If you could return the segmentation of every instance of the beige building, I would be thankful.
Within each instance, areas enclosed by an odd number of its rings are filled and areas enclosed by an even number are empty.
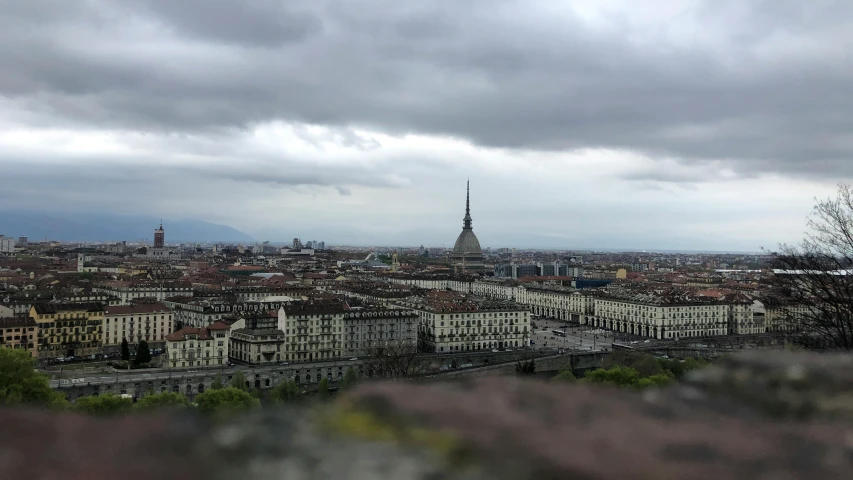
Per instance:
[[[31,318],[19,316],[17,317],[10,316],[6,317],[0,317],[0,348],[21,349],[28,350],[32,357],[37,358],[38,354],[37,346],[38,330],[38,324]]]
[[[303,301],[283,306],[278,310],[279,324],[285,333],[285,342],[284,361],[309,361],[323,359],[341,358],[344,353],[343,339],[345,314],[350,311],[346,303],[333,301]]]
[[[101,353],[102,345],[102,327],[104,316],[104,307],[102,303],[92,302],[91,303],[43,304],[35,304],[30,308],[29,315],[38,325],[38,358],[43,359],[52,359],[69,356],[85,356]]]
[[[257,365],[281,362],[285,360],[285,326],[276,311],[266,311],[250,314],[231,325],[229,336],[229,359],[235,362]]]
[[[175,368],[221,366],[228,364],[228,333],[230,326],[223,322],[217,322],[202,328],[186,327],[166,336],[168,367]]]
[[[351,307],[350,311],[344,314],[343,356],[347,358],[371,355],[378,349],[394,345],[415,348],[418,340],[419,316],[416,312],[399,308],[365,307]]]
[[[425,352],[453,352],[519,348],[529,346],[530,338],[530,311],[512,302],[460,295],[454,292],[430,291],[426,296],[413,301],[408,301],[400,305],[415,310],[420,318],[418,337],[419,350]]]
[[[767,332],[785,333],[802,332],[810,313],[810,308],[803,305],[792,304],[776,299],[761,299],[761,305],[764,310],[765,321]]]
[[[105,353],[118,351],[123,339],[127,340],[130,345],[137,345],[142,339],[148,343],[150,348],[165,348],[165,337],[174,331],[174,319],[172,310],[160,303],[153,304],[141,304],[122,306],[108,306],[103,319],[103,344]]]
[[[682,292],[667,294],[629,292],[617,292],[595,299],[594,316],[587,318],[592,326],[630,334],[659,339],[678,339],[700,337],[721,336],[731,334],[756,334],[765,332],[765,324],[763,319],[754,314],[753,302],[742,295],[736,295],[731,298],[713,299],[698,297]]]

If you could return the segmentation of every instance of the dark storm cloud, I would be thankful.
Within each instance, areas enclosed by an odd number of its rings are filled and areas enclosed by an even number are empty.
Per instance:
[[[230,1],[60,2],[0,0],[0,92],[17,108],[57,122],[161,132],[199,132],[241,129],[270,120],[316,123],[336,127],[365,127],[392,133],[421,133],[461,137],[483,146],[551,150],[605,147],[626,149],[685,162],[724,160],[740,173],[766,171],[825,177],[853,177],[853,138],[849,132],[853,114],[853,68],[846,53],[853,45],[853,1],[800,2],[792,0],[708,1],[672,22],[690,22],[693,34],[666,39],[658,25],[644,29],[615,18],[613,28],[592,28],[576,16],[545,11],[538,2],[462,0],[435,2]]]

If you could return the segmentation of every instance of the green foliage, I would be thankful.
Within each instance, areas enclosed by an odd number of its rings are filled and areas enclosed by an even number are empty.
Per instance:
[[[318,389],[317,394],[320,398],[325,398],[330,395],[328,379],[325,377],[321,379],[318,385]]]
[[[536,370],[535,361],[531,359],[532,360],[526,361],[520,361],[516,363],[515,371],[517,375],[526,376],[534,375]]]
[[[609,384],[622,387],[631,387],[637,385],[640,378],[639,373],[633,368],[621,366],[617,366],[607,369],[600,368],[587,373],[581,380],[586,383],[592,383]]]
[[[656,375],[664,374],[665,370],[656,359],[650,356],[643,356],[635,360],[630,367],[635,369],[641,377],[648,377]]]
[[[135,358],[135,362],[137,365],[141,365],[149,363],[152,359],[149,347],[145,340],[141,340],[137,347],[137,353]]]
[[[689,357],[683,361],[676,359],[659,359],[657,360],[664,372],[668,374],[676,379],[680,379],[685,376],[689,372],[706,366],[708,362],[704,360],[699,360]]]
[[[28,350],[0,348],[0,405],[8,405],[25,404],[56,408],[62,408],[67,405],[64,396],[58,392],[53,391],[50,387],[48,377],[35,370],[35,362]]]
[[[340,386],[340,390],[346,390],[351,388],[358,382],[358,378],[357,374],[353,368],[349,367],[345,373]]]
[[[641,389],[652,387],[659,387],[667,385],[675,381],[673,377],[670,373],[658,373],[648,376],[643,376],[634,368],[622,366],[617,366],[606,369],[598,369],[587,373],[581,381],[589,383],[607,384],[622,387],[628,387]]]
[[[222,389],[223,387],[223,383],[221,374],[217,374],[212,384],[211,389],[216,390]]]
[[[244,390],[231,387],[221,389],[205,391],[196,396],[195,402],[200,412],[206,414],[227,414],[240,412],[250,410],[260,406],[260,401]]]
[[[130,352],[128,343],[126,338],[124,338],[121,343],[121,360],[126,362],[129,361],[130,357]]]
[[[643,378],[640,378],[636,386],[641,389],[645,388],[654,387],[659,387],[666,386],[674,382],[674,378],[669,375],[665,374],[658,374]]]
[[[239,389],[244,391],[248,391],[249,389],[246,384],[246,380],[245,376],[242,371],[238,371],[233,375],[229,385],[232,389],[233,388]]]
[[[106,394],[97,396],[89,396],[79,397],[71,407],[72,410],[79,413],[94,415],[105,415],[129,412],[132,407],[132,399],[119,396],[111,393]]]
[[[558,374],[551,378],[551,381],[556,382],[560,382],[573,383],[577,381],[577,379],[571,370],[567,369]]]
[[[157,394],[150,394],[143,397],[137,401],[134,408],[137,410],[150,410],[162,408],[185,408],[191,405],[187,397],[177,392],[165,392]]]
[[[683,365],[685,372],[689,372],[695,370],[705,367],[709,363],[705,360],[701,359],[696,359],[689,357],[683,361]]]
[[[271,395],[275,402],[279,402],[292,403],[300,400],[302,395],[299,386],[292,380],[288,381],[283,381],[273,388]]]

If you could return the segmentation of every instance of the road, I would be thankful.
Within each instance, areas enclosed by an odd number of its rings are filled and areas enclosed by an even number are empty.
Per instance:
[[[538,327],[533,330],[532,340],[536,349],[551,348],[564,348],[569,350],[588,351],[606,351],[611,349],[611,345],[614,341],[614,333],[601,330],[596,330],[592,327],[583,325],[572,324],[555,320],[544,319],[537,319],[532,322]],[[567,333],[565,337],[555,336],[551,330],[561,330]]]
[[[185,368],[180,369],[140,370],[110,373],[77,371],[77,377],[50,381],[51,387],[83,385],[99,385],[121,383],[137,383],[150,382],[152,387],[158,385],[158,382],[180,380],[208,377],[218,374],[222,375],[224,381],[238,371],[245,372],[248,381],[252,381],[254,374],[275,373],[291,376],[298,374],[310,374],[315,377],[320,372],[324,377],[331,373],[334,380],[344,374],[349,367],[358,368],[364,361],[360,359],[351,360],[342,359],[319,362],[296,362],[288,364],[255,366],[251,365],[224,366],[219,368],[213,367],[191,369]],[[464,358],[473,355],[486,355],[493,358],[492,362],[499,362],[503,356],[510,358],[519,352],[514,353],[468,352],[432,354],[425,354],[418,356],[428,361],[450,362],[455,357]]]

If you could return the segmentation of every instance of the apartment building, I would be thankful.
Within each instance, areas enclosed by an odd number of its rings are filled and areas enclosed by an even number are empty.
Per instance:
[[[520,304],[528,306],[535,315],[539,315],[556,318],[565,321],[580,323],[586,323],[584,318],[595,313],[595,297],[600,294],[596,292],[582,292],[570,287],[540,287],[528,286],[526,287],[517,287],[515,301]]]
[[[230,360],[235,362],[254,365],[273,363],[284,361],[286,357],[285,350],[285,327],[277,312],[273,311],[254,312],[238,320],[232,325],[228,335],[229,355]]]
[[[420,317],[416,312],[399,308],[387,308],[375,306],[367,307],[351,307],[349,312],[345,313],[343,318],[344,334],[342,338],[343,344],[343,354],[344,358],[364,356],[374,354],[380,348],[391,346],[416,347],[418,338],[419,322]]]
[[[346,313],[350,311],[349,307],[346,303],[338,301],[318,301],[310,300],[290,304],[283,306],[278,310],[279,322],[285,333],[285,342],[284,361],[307,361],[325,359],[341,358],[344,354],[344,318]]]
[[[425,352],[455,352],[527,347],[530,341],[530,311],[513,302],[490,299],[446,291],[430,291],[423,297],[401,303],[401,306],[414,310],[420,318],[418,337],[419,350]]]
[[[52,303],[35,304],[31,306],[28,316],[38,324],[38,358],[47,359],[69,356],[84,356],[101,353],[102,345],[102,331],[105,309],[102,303],[94,302],[90,303],[68,303],[64,304]]]
[[[150,348],[165,348],[165,337],[174,331],[174,315],[171,309],[160,303],[119,306],[108,306],[105,311],[102,328],[103,349],[104,353],[111,353],[120,351],[120,345],[125,338],[129,344],[135,345],[144,339],[148,344]]]
[[[811,314],[811,309],[804,305],[787,302],[777,298],[762,298],[760,302],[763,309],[765,325],[768,332],[785,333],[802,332]]]
[[[10,237],[6,237],[0,234],[0,253],[15,253],[15,248],[16,242],[14,238]]]
[[[171,368],[206,367],[227,365],[228,361],[229,342],[228,333],[230,326],[223,322],[215,322],[214,324],[201,328],[185,327],[166,336],[168,366]]]
[[[0,317],[0,348],[20,349],[24,349],[28,351],[32,357],[37,358],[38,354],[37,346],[38,332],[38,324],[31,318],[19,316],[11,316],[7,317]]]
[[[120,301],[119,305],[129,305],[133,299],[152,298],[158,301],[162,301],[170,297],[180,296],[193,297],[193,290],[189,284],[181,282],[146,282],[112,281],[93,287],[92,291],[117,297]]]
[[[595,299],[594,316],[587,317],[592,326],[630,334],[660,339],[681,339],[685,338],[719,336],[731,334],[748,334],[765,333],[764,320],[754,316],[753,302],[743,296],[725,297],[719,299],[695,296],[687,292],[670,292],[661,294],[650,292],[614,291],[607,295]]]
[[[265,312],[271,310],[276,310],[293,300],[280,300],[232,303],[218,299],[203,299],[195,297],[172,297],[161,302],[174,311],[176,325],[202,328],[209,325],[227,318],[232,318]]]

